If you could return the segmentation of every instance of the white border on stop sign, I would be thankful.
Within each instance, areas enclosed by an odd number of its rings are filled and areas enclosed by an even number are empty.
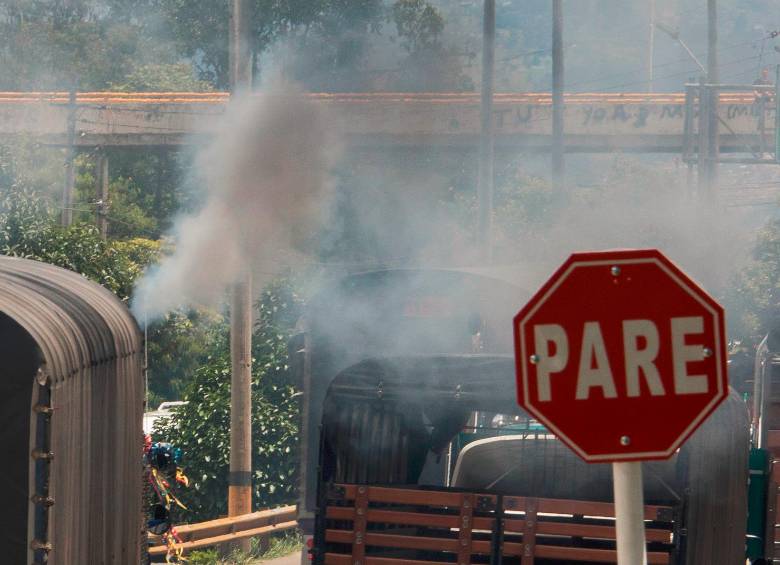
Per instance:
[[[604,455],[587,455],[573,442],[555,426],[549,424],[546,417],[532,405],[528,388],[528,363],[529,355],[525,345],[525,339],[520,339],[522,380],[524,397],[529,410],[581,457],[588,462],[631,460],[666,458],[670,457],[699,424],[709,415],[713,407],[726,396],[722,384],[722,348],[720,332],[718,330],[718,313],[683,281],[661,261],[655,257],[646,258],[588,261],[574,262],[560,275],[556,281],[537,302],[518,325],[520,335],[525,336],[527,322],[576,268],[587,267],[630,265],[653,263],[663,270],[676,284],[703,306],[713,319],[715,342],[714,346],[717,389],[717,393],[701,412],[699,416],[683,431],[669,450],[656,452],[616,453]]]

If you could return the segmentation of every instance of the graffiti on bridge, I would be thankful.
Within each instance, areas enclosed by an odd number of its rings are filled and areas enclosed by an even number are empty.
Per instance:
[[[650,127],[653,123],[676,121],[682,122],[685,118],[685,104],[602,104],[600,105],[569,105],[565,107],[565,115],[569,124],[582,127],[614,123],[625,124],[629,127],[639,129]],[[526,104],[518,106],[498,108],[494,109],[494,125],[498,130],[530,127],[537,122],[548,122],[551,118],[551,106],[547,104]],[[761,103],[751,104],[728,104],[721,108],[721,115],[725,120],[757,119],[761,113]],[[774,118],[775,110],[774,104],[765,104],[763,109],[765,118]],[[698,116],[698,109],[694,107],[694,117]]]

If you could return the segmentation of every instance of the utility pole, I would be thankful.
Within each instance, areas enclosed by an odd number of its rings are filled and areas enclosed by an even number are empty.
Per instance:
[[[775,111],[776,121],[779,114],[780,116],[780,64],[777,64],[775,70]],[[776,162],[780,162],[780,124],[775,123],[775,128],[774,142],[775,159]]]
[[[75,184],[75,140],[76,106],[76,89],[75,84],[69,89],[69,95],[67,125],[66,157],[65,164],[65,179],[63,188],[61,218],[61,225],[67,227],[71,225],[73,217],[73,196]]]
[[[106,239],[108,231],[108,220],[107,216],[108,208],[109,161],[107,153],[103,149],[98,153],[96,167],[96,179],[97,183],[96,190],[96,223],[100,235],[102,239]]]
[[[231,387],[230,460],[228,483],[228,516],[237,516],[252,512],[252,450],[251,431],[252,413],[251,390],[252,362],[252,276],[248,266],[240,281],[233,285],[231,295],[231,336],[230,341],[232,370]],[[233,0],[230,31],[230,60],[231,102],[236,103],[237,94],[247,91],[251,88],[251,68],[249,52],[248,2],[244,0]],[[236,542],[235,546],[245,551],[249,551],[249,538]]]
[[[709,188],[709,143],[710,139],[709,134],[710,122],[709,118],[711,114],[709,110],[712,99],[709,93],[706,77],[702,76],[699,80],[698,91],[698,137],[697,150],[698,154],[697,167],[697,197],[703,201]]]
[[[564,123],[563,119],[564,105],[563,93],[564,83],[563,38],[563,17],[562,0],[553,0],[552,56],[552,178],[554,189],[562,190],[564,183]]]
[[[654,88],[653,82],[654,80],[654,48],[655,26],[655,16],[656,0],[649,0],[650,17],[649,28],[648,48],[647,67],[648,88],[648,92],[653,92]]]
[[[707,80],[709,84],[708,90],[709,104],[707,136],[708,134],[707,151],[705,157],[707,165],[706,179],[711,198],[717,197],[718,177],[719,145],[718,127],[719,92],[716,86],[719,82],[717,51],[718,38],[717,27],[717,0],[707,0],[708,22]]]
[[[230,36],[230,77],[232,94],[247,92],[251,89],[252,81],[252,72],[249,30],[249,2],[242,0],[232,0],[232,6]]]
[[[479,205],[478,230],[478,241],[483,261],[488,265],[492,260],[492,225],[494,177],[493,98],[494,92],[495,56],[495,0],[484,0],[483,31],[483,49],[481,99],[481,127],[479,157],[478,201]]]

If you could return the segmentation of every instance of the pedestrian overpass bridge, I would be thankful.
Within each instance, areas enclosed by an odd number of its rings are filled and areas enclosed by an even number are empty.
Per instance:
[[[76,146],[157,146],[189,144],[209,135],[226,109],[230,94],[218,92],[196,93],[78,92],[72,105],[67,92],[0,92],[0,137],[27,136],[49,145],[66,145],[69,119],[74,123]],[[480,132],[480,99],[477,93],[375,93],[315,93],[306,95],[328,113],[332,127],[353,147],[432,146],[474,148]],[[684,93],[577,93],[564,96],[565,147],[567,152],[610,152],[617,151],[683,153],[686,136],[686,97]],[[552,102],[550,93],[496,93],[493,114],[496,147],[498,151],[527,152],[548,152],[551,144]],[[766,147],[774,149],[775,103],[760,100],[754,92],[721,92],[719,109],[721,152],[763,152]],[[687,139],[696,141],[695,105],[691,104]]]

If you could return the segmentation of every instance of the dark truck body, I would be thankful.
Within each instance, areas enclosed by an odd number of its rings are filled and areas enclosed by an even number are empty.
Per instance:
[[[384,271],[347,277],[313,300],[294,348],[304,391],[302,481],[299,520],[306,536],[313,536],[310,556],[317,564],[392,565],[404,563],[616,563],[610,466],[585,464],[516,405],[510,319],[528,297],[528,293],[506,283],[472,273],[445,271]],[[649,562],[694,565],[733,565],[744,560],[749,441],[749,424],[745,402],[735,393],[671,460],[644,465]]]
[[[762,556],[766,564],[772,562],[772,557],[778,554],[776,539],[777,520],[776,516],[780,495],[778,488],[780,481],[780,429],[780,327],[775,327],[759,344],[754,357],[744,354],[734,360],[737,366],[733,372],[736,383],[745,397],[750,398],[751,412],[752,446],[750,467],[751,478],[749,491],[748,552],[749,557]],[[747,361],[750,366],[746,367],[738,361]]]

